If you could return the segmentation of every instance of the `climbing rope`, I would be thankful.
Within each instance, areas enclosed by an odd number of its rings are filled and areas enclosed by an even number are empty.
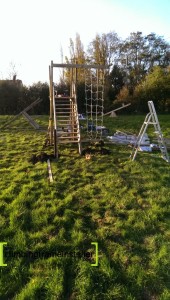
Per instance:
[[[103,116],[104,104],[104,70],[98,69],[85,69],[85,95],[86,105],[87,127],[87,134],[90,139],[96,138],[97,139],[102,137]],[[99,128],[100,125],[100,130]]]

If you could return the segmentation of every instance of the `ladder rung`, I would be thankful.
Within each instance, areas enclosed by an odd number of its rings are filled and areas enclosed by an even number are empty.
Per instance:
[[[157,125],[157,123],[155,122],[149,122],[145,121],[144,124],[148,124],[149,126],[149,124],[153,125]]]
[[[55,107],[56,111],[57,109],[62,110],[63,110],[63,113],[64,111],[70,109],[68,110],[72,111],[70,107]]]
[[[63,133],[66,134],[64,133],[69,133],[69,134],[73,132],[74,134],[76,132],[77,134],[77,127],[72,128],[73,130],[69,132],[70,131],[58,130],[56,131],[58,132]],[[60,128],[60,127],[59,126],[59,128]],[[69,129],[68,128],[68,130],[69,130]],[[71,129],[70,128],[70,130],[71,130]]]
[[[56,119],[58,120],[56,121],[60,121],[60,119],[61,118],[66,118],[66,120],[70,120],[70,116],[58,116],[61,117]],[[61,120],[62,120],[63,119],[61,119]]]
[[[57,128],[64,128],[66,130],[71,130],[73,127],[73,129],[77,129],[79,127],[75,125],[73,126],[72,126],[65,124],[57,124]]]
[[[55,99],[60,100],[71,100],[69,99],[73,100],[75,98],[73,97],[66,96],[64,97],[59,97],[55,96]]]
[[[78,136],[58,136],[58,139],[78,139]]]
[[[62,126],[56,126],[59,128],[64,128],[64,130],[71,130],[71,128],[77,130],[77,126],[72,127],[70,128]],[[67,132],[69,131],[64,131]],[[60,131],[59,129],[58,131]]]
[[[73,103],[71,102],[65,101],[61,101],[59,102],[55,102],[55,105],[66,105],[73,106]]]
[[[77,123],[76,122],[72,122],[72,123],[66,120],[64,121],[65,120],[61,121],[58,120],[57,125],[58,123],[58,127],[62,127],[60,126],[64,127],[67,126],[72,127],[76,127],[77,125]]]
[[[68,118],[64,118],[69,116],[62,116],[62,119],[56,118],[56,120],[59,124],[61,121],[61,123],[65,122],[64,123],[71,125],[75,123],[76,124],[78,123],[72,119]]]
[[[70,111],[60,112],[60,111],[56,113],[61,115],[62,113],[62,115],[65,114],[70,114]],[[63,115],[63,117],[64,117],[64,116]]]
[[[61,132],[58,131],[57,133],[59,134],[58,137],[64,137],[64,138],[66,137],[70,137],[70,135],[76,135],[79,133],[77,131],[73,132],[67,132],[63,133],[63,131],[61,135],[59,133]]]
[[[153,133],[160,134],[160,131],[156,131]]]
[[[64,110],[59,108],[60,109],[56,109],[56,114],[58,114],[59,113],[64,115],[66,113],[70,113],[70,115],[72,115],[72,111],[69,109],[64,108]]]
[[[58,144],[68,144],[75,143],[79,143],[79,140],[75,141],[76,140],[69,141],[71,140],[66,141],[62,140],[64,141],[60,140],[62,141],[58,141]]]
[[[68,107],[71,108],[70,105],[71,104],[56,104],[55,107],[57,108],[58,107],[62,107],[60,108],[64,107]]]

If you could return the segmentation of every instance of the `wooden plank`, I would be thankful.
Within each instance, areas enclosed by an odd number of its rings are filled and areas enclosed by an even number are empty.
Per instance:
[[[4,128],[14,121],[21,115],[25,113],[29,110],[34,106],[36,105],[42,101],[42,99],[38,98],[38,99],[33,102],[33,103],[28,106],[18,114],[15,116],[10,120],[4,124],[1,128],[1,129]],[[34,128],[36,129],[40,128],[38,127],[39,128]]]
[[[51,65],[53,67],[68,68],[78,68],[93,69],[109,69],[110,66],[106,65],[95,65],[79,64],[57,64],[52,62]]]
[[[51,167],[50,161],[48,158],[47,163],[48,171],[49,177],[49,181],[52,182],[53,182],[53,179]]]
[[[102,115],[105,116],[112,113],[113,112],[120,110],[132,104],[131,103],[124,105],[118,108],[108,112]]]
[[[39,129],[39,125],[30,117],[31,116],[27,114],[26,111],[23,111],[22,114],[27,120],[30,124],[31,125],[35,128],[33,129]]]
[[[25,112],[26,112],[42,101],[43,100],[39,98],[36,100],[23,110]],[[21,113],[22,113],[22,112],[21,111]]]
[[[129,106],[132,104],[130,102],[129,104],[123,105],[123,106],[118,108],[112,111],[114,111],[114,112]]]

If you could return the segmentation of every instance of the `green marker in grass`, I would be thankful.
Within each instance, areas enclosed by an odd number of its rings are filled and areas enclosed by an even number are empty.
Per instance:
[[[7,243],[5,242],[0,242],[0,266],[7,266],[7,264],[4,264],[3,261],[3,245],[7,245]]]
[[[95,264],[91,264],[91,266],[98,266],[98,243],[97,242],[93,242],[90,244],[95,245],[96,254],[95,252],[96,261]]]

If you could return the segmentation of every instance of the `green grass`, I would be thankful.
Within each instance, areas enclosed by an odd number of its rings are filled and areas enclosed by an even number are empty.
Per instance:
[[[49,184],[46,163],[30,164],[29,159],[33,153],[41,153],[45,138],[45,132],[35,131],[23,120],[18,120],[11,126],[11,130],[7,129],[0,132],[0,241],[9,243],[4,248],[4,252],[8,250],[28,252],[77,251],[93,252],[92,260],[77,259],[69,257],[55,257],[29,259],[21,256],[17,258],[5,257],[6,267],[0,267],[0,299],[27,300],[41,299],[100,300],[124,299],[133,300],[170,300],[170,294],[170,191],[170,165],[160,158],[158,153],[156,157],[151,153],[139,153],[134,163],[129,160],[131,149],[126,146],[109,145],[112,154],[104,156],[99,155],[93,156],[89,161],[77,154],[77,147],[60,147],[60,160],[51,162],[54,182]],[[122,116],[118,118],[106,118],[104,121],[111,134],[117,130],[132,132],[137,134],[144,120],[144,116]],[[161,127],[166,137],[170,136],[170,127],[169,116],[159,116]],[[95,259],[93,242],[98,242],[99,250],[99,267],[91,267]],[[37,117],[41,126],[47,126],[48,117]],[[0,125],[10,117],[0,116]],[[52,153],[53,149],[47,147],[46,152]],[[152,127],[148,130],[152,137]],[[26,130],[20,130],[25,126]]]

